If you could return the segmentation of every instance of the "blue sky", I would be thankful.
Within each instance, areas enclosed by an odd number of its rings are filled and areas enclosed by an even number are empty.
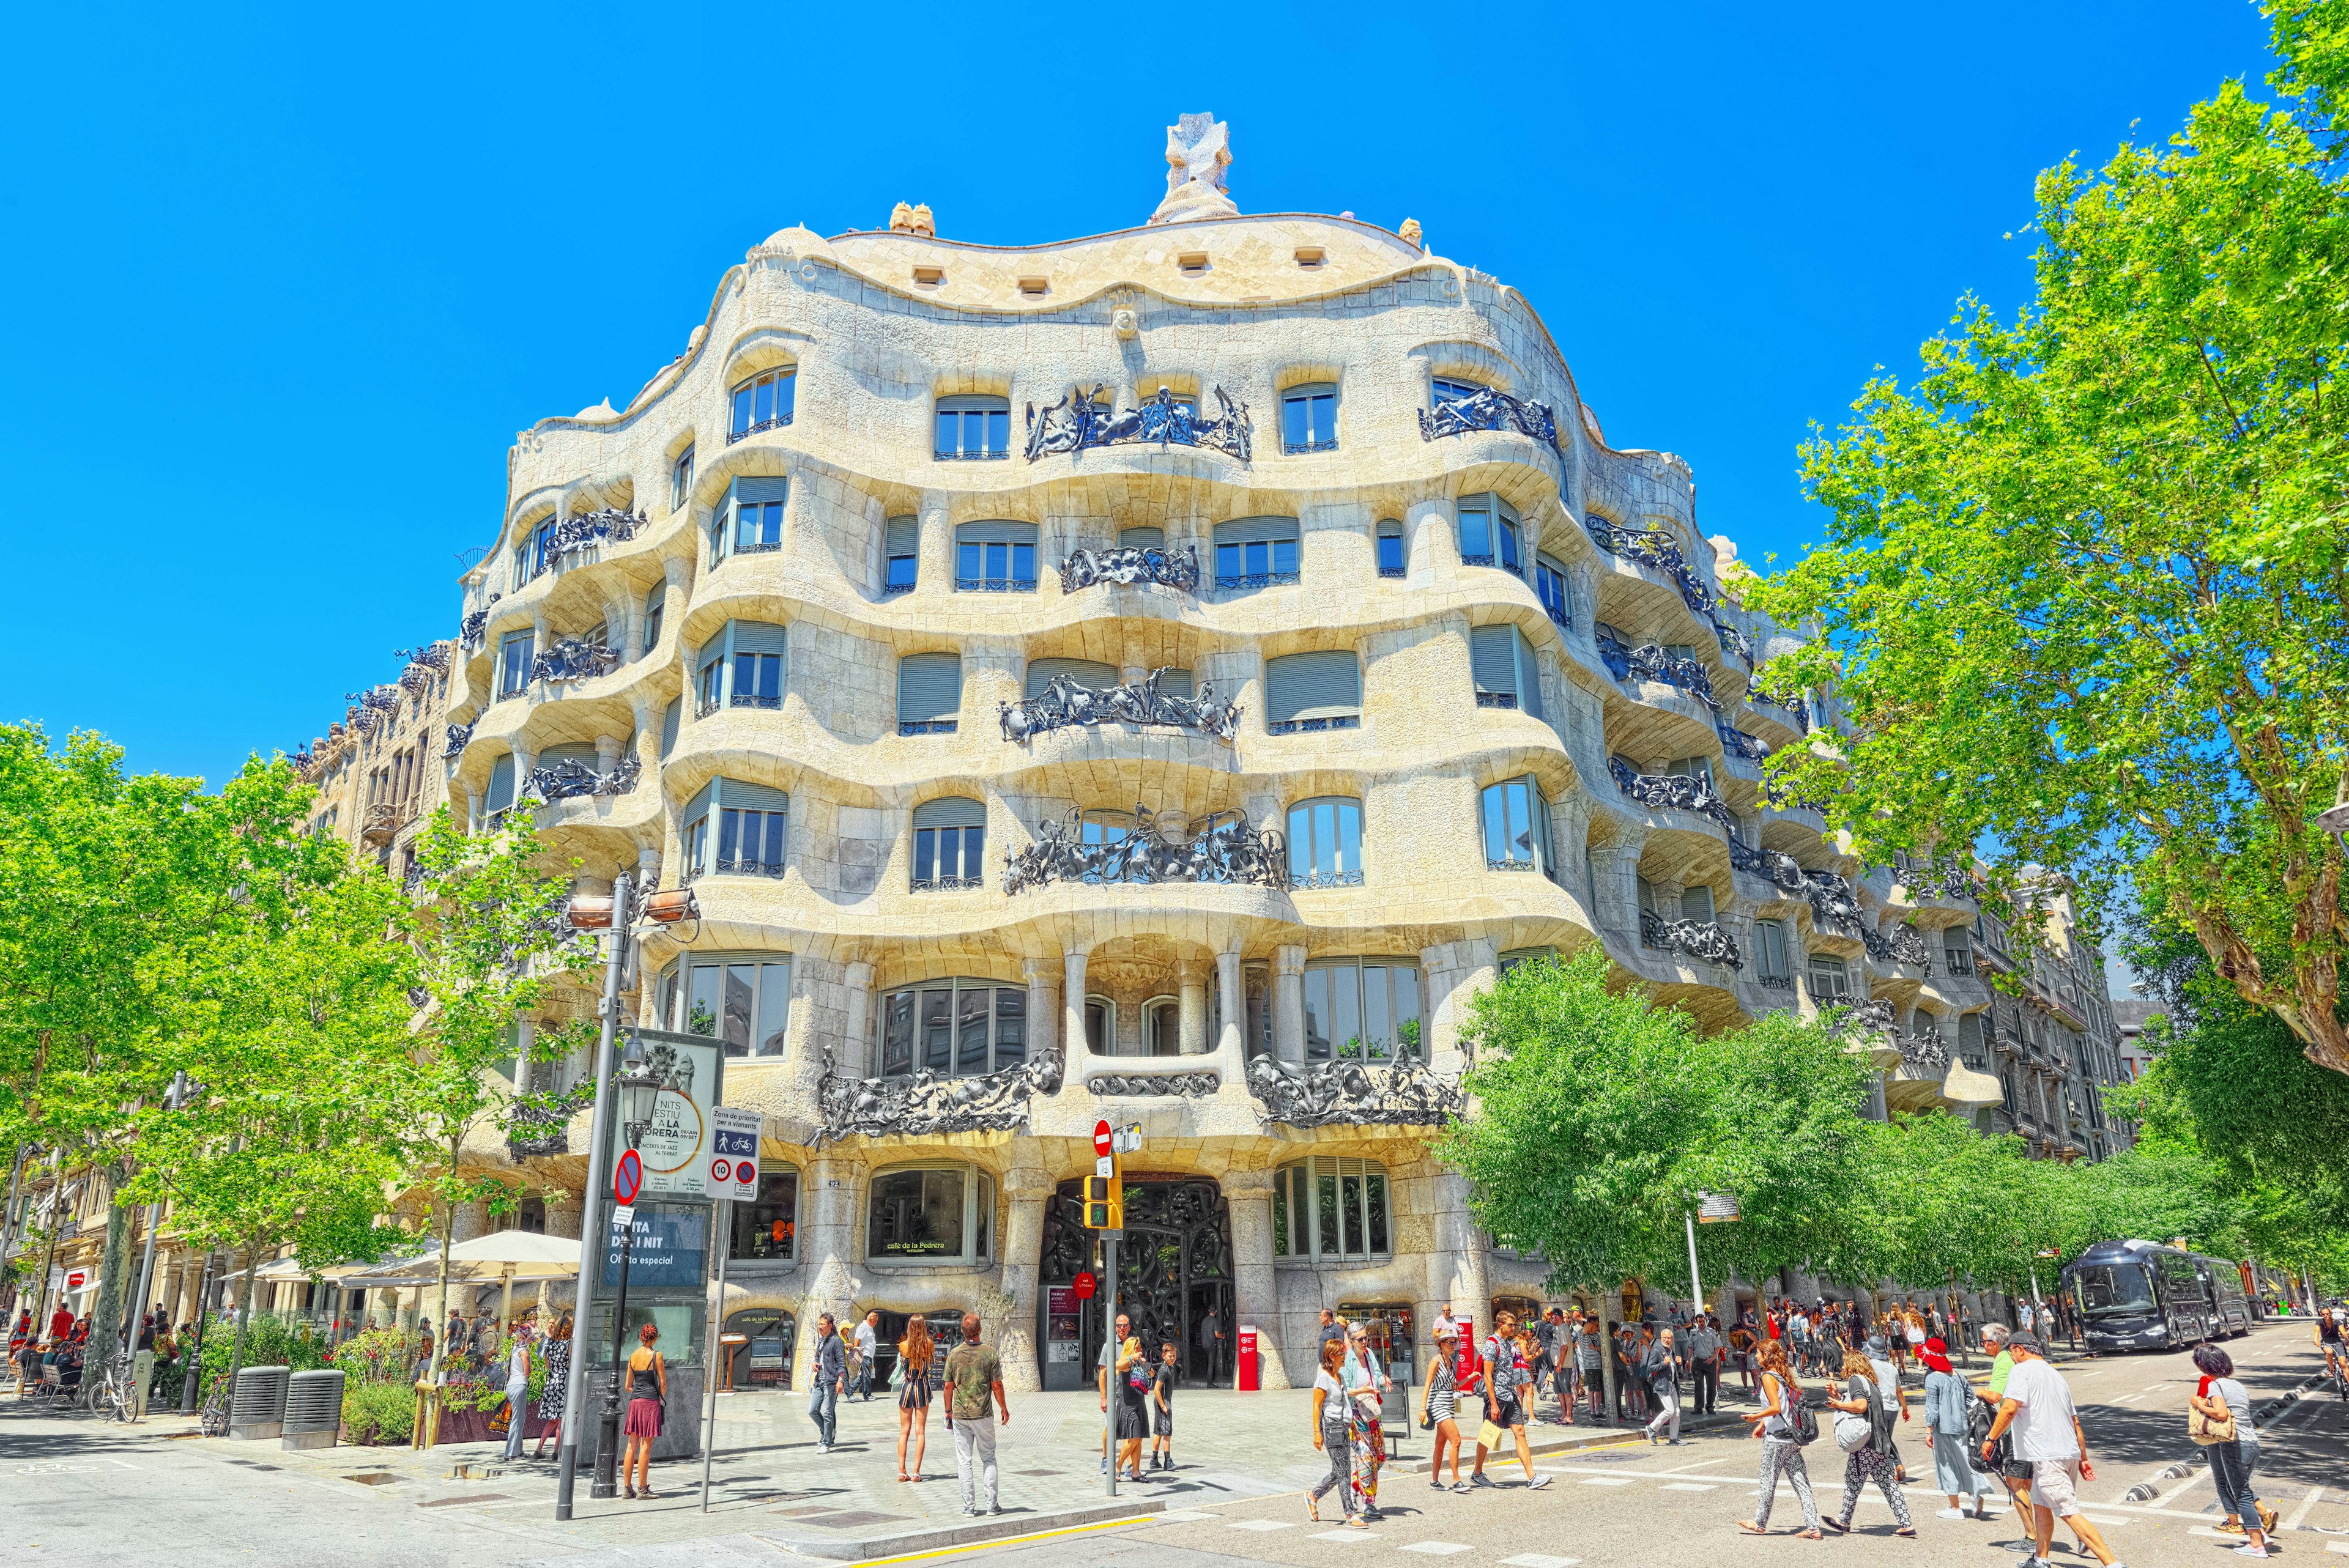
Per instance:
[[[104,730],[128,746],[129,766],[222,778],[251,749],[293,748],[342,713],[342,694],[396,674],[392,650],[453,628],[457,572],[495,531],[512,435],[539,418],[628,396],[686,344],[724,269],[773,229],[880,227],[896,200],[929,202],[946,238],[1030,243],[1140,223],[1163,191],[1163,129],[1179,110],[1210,109],[1233,127],[1232,191],[1243,211],[1346,210],[1390,226],[1417,216],[1433,249],[1523,288],[1547,320],[1614,444],[1674,449],[1694,466],[1703,527],[1785,556],[1819,531],[1795,482],[1795,448],[1812,419],[1833,423],[1875,365],[1903,369],[1966,289],[2009,307],[2023,294],[2031,178],[2073,150],[2097,160],[2138,120],[2164,137],[2227,75],[2263,76],[2265,28],[2247,4],[1524,7],[1364,6],[1104,13],[782,7],[36,8],[19,15],[0,185],[0,454],[17,478],[18,628],[0,673],[0,717]]]

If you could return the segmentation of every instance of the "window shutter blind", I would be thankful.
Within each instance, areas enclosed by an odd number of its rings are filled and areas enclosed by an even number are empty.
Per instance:
[[[1359,715],[1361,707],[1360,664],[1356,655],[1350,650],[1305,653],[1267,661],[1267,715],[1271,722]]]
[[[988,543],[992,542],[1034,544],[1039,533],[1035,524],[1022,521],[996,520],[968,522],[957,526],[957,540],[961,542]]]
[[[599,756],[595,744],[587,742],[570,742],[549,747],[537,758],[537,766],[543,768],[554,767],[564,761],[578,761],[592,770],[599,769]]]
[[[1068,658],[1046,658],[1030,661],[1026,674],[1024,695],[1030,700],[1042,696],[1051,680],[1058,675],[1069,675],[1079,684],[1095,690],[1103,690],[1119,686],[1119,672],[1114,667],[1102,662]]]
[[[1160,677],[1159,690],[1162,695],[1187,699],[1195,696],[1193,672],[1186,669],[1170,669],[1164,670]]]
[[[1232,520],[1216,524],[1213,532],[1214,543],[1220,544],[1299,540],[1300,536],[1299,520],[1293,517],[1265,516]]]
[[[1512,629],[1512,636],[1516,660],[1520,709],[1537,719],[1545,718],[1539,669],[1533,648],[1520,631]]]
[[[1516,662],[1516,632],[1512,625],[1491,625],[1471,628],[1472,670],[1476,691],[1517,696]]]
[[[948,797],[927,801],[916,806],[913,814],[913,825],[916,830],[926,829],[985,827],[987,817],[986,803],[974,798]]]
[[[673,698],[667,706],[662,722],[659,757],[665,761],[676,745],[680,721],[683,698]]]
[[[787,628],[780,624],[736,620],[729,624],[732,653],[768,654],[781,655],[787,652]]]
[[[1683,889],[1682,899],[1682,918],[1692,922],[1709,923],[1714,919],[1714,900],[1713,889],[1707,884],[1692,884]]]
[[[1123,548],[1153,549],[1163,548],[1164,543],[1164,529],[1152,526],[1138,526],[1122,530],[1118,535],[1118,545]]]
[[[696,821],[707,815],[718,788],[718,781],[714,779],[708,783],[689,799],[679,817],[680,827],[688,828]]]
[[[736,478],[730,488],[729,495],[730,500],[748,504],[787,500],[788,479],[781,477],[744,476]]]
[[[939,412],[982,411],[1008,411],[1009,405],[1007,397],[995,395],[952,395],[937,397],[936,407]]]
[[[502,810],[512,806],[515,789],[515,758],[510,753],[502,757],[493,764],[485,808],[491,811]]]
[[[722,808],[783,812],[789,810],[788,792],[771,787],[722,777],[712,781],[716,805]]]
[[[952,653],[926,653],[905,655],[900,659],[898,690],[898,719],[902,723],[952,719],[957,716],[960,704],[961,684],[959,655]]]
[[[885,553],[891,557],[913,555],[918,552],[918,519],[913,515],[888,518],[885,526]]]
[[[1402,538],[1404,534],[1403,526],[1400,520],[1389,519],[1379,521],[1376,527],[1376,538]]]

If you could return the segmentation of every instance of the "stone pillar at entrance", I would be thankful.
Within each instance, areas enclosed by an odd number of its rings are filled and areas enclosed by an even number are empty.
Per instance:
[[[1222,1012],[1219,1037],[1216,1046],[1224,1088],[1244,1084],[1246,1061],[1244,1037],[1246,1006],[1240,953],[1237,947],[1216,955]]]
[[[792,1387],[804,1390],[811,1387],[810,1365],[815,1340],[815,1321],[820,1313],[832,1313],[837,1324],[855,1301],[861,1288],[852,1268],[859,1191],[855,1163],[839,1157],[811,1160],[805,1171],[802,1205],[805,1222],[804,1247],[806,1288],[796,1315],[802,1330],[796,1336]]]
[[[1206,1037],[1206,966],[1197,957],[1186,956],[1178,960],[1178,1052],[1185,1057],[1205,1054],[1212,1047]]]
[[[1234,1280],[1234,1319],[1231,1326],[1236,1354],[1238,1328],[1250,1326],[1257,1331],[1261,1387],[1284,1390],[1291,1386],[1282,1350],[1282,1335],[1272,1251],[1271,1172],[1255,1171],[1226,1172],[1221,1184],[1229,1211]]]
[[[1040,1167],[1020,1166],[1005,1172],[1001,1185],[1010,1205],[1002,1244],[1003,1288],[1013,1303],[1008,1320],[1001,1326],[997,1342],[1007,1394],[1035,1392],[1041,1388],[1037,1334],[1041,1239],[1048,1202],[1056,1187],[1050,1172]]]
[[[1464,1178],[1450,1172],[1438,1172],[1428,1184],[1433,1205],[1435,1247],[1427,1254],[1427,1297],[1421,1303],[1422,1321],[1432,1326],[1435,1313],[1448,1301],[1456,1314],[1473,1315],[1480,1334],[1492,1331],[1492,1305],[1483,1240],[1468,1207],[1468,1185]]]

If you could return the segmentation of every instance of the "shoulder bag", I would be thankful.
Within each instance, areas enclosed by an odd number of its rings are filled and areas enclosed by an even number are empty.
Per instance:
[[[2236,1442],[2238,1434],[2234,1414],[2230,1408],[2225,1418],[2215,1420],[2189,1405],[2189,1433],[2190,1440],[2198,1446],[2206,1447]],[[2218,1397],[2223,1408],[2226,1402],[2221,1393]]]

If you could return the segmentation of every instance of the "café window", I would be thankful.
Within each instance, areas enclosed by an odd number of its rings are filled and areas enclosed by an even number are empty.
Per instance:
[[[1019,1065],[1026,1060],[1027,993],[1023,985],[968,978],[945,978],[886,993],[881,1005],[881,1075],[906,1076],[922,1068],[936,1077],[973,1077]]]
[[[996,1183],[988,1174],[963,1164],[938,1164],[882,1171],[873,1179],[868,1212],[867,1262],[979,1264],[990,1259]]]
[[[764,1171],[760,1177],[757,1199],[748,1202],[737,1202],[732,1204],[730,1257],[738,1261],[789,1261],[795,1258],[799,1175],[796,1170]]]
[[[1392,1227],[1389,1181],[1382,1165],[1373,1161],[1318,1156],[1282,1168],[1276,1172],[1273,1202],[1274,1253],[1277,1256],[1328,1260],[1380,1258],[1392,1255]]]
[[[785,1052],[792,987],[791,954],[771,953],[697,953],[664,969],[657,991],[657,1027],[721,1039],[725,1056],[780,1057]]]

